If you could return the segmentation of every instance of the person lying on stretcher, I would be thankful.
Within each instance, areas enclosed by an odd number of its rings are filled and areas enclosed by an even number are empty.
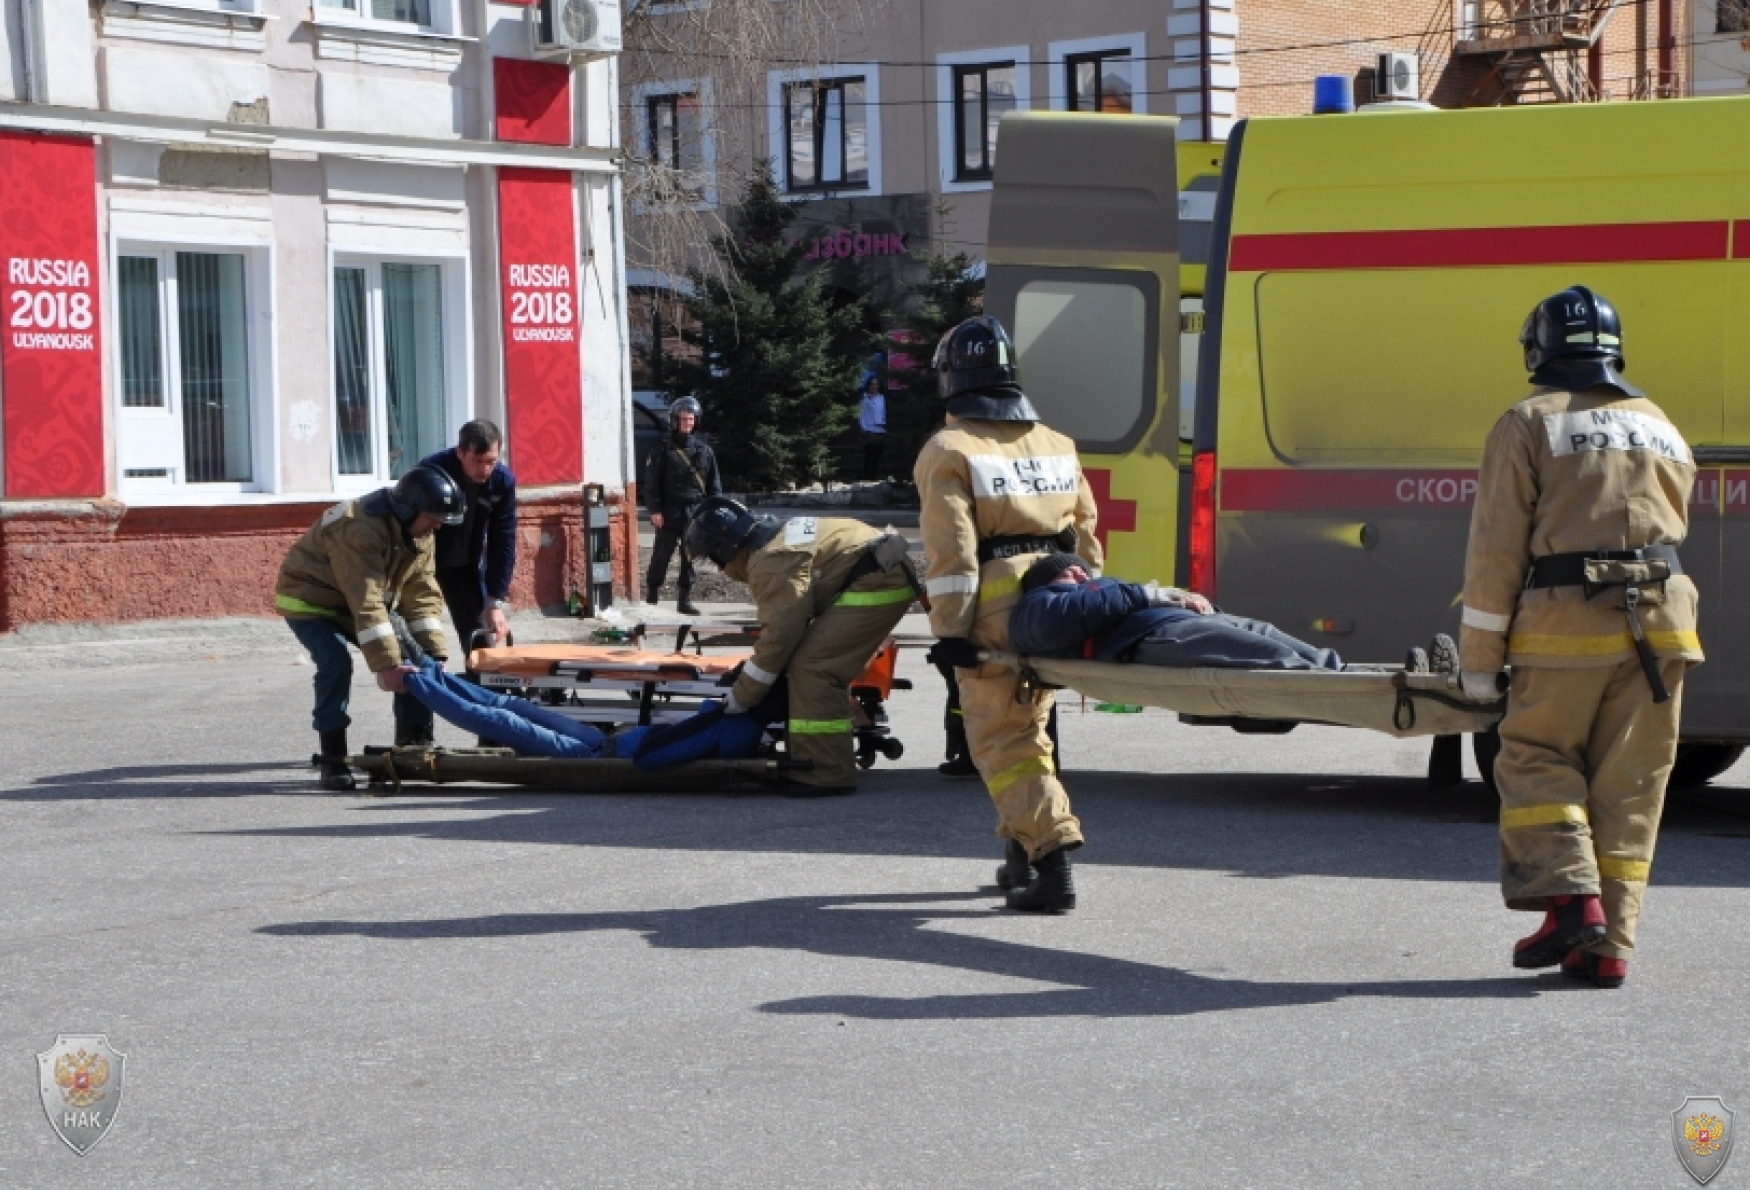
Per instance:
[[[654,771],[689,761],[711,758],[742,759],[754,756],[767,725],[784,715],[785,694],[782,688],[745,715],[725,716],[720,703],[707,703],[705,711],[677,724],[632,728],[610,735],[530,700],[494,692],[447,673],[439,662],[421,657],[416,671],[405,678],[405,691],[445,721],[515,751],[518,756],[569,759],[631,758],[641,770]]]
[[[1074,554],[1056,553],[1034,564],[1023,576],[1023,596],[1009,623],[1013,650],[1026,656],[1075,658],[1166,667],[1341,671],[1345,666],[1336,652],[1306,644],[1265,622],[1219,613],[1203,596],[1174,588],[1157,588],[1091,576],[1088,564]]]

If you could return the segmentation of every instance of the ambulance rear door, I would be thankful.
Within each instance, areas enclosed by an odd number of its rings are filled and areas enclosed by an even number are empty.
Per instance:
[[[990,220],[986,311],[1002,320],[1017,344],[1022,385],[1048,425],[1077,439],[1086,481],[1099,503],[1099,535],[1107,552],[1107,573],[1133,580],[1171,582],[1175,573],[1179,492],[1180,281],[1176,119],[1092,113],[1012,113],[1002,121]]]

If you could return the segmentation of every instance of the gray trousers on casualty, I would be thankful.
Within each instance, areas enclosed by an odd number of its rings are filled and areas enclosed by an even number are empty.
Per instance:
[[[1333,650],[1317,648],[1288,635],[1267,622],[1217,613],[1175,620],[1158,626],[1132,649],[1131,660],[1137,664],[1163,667],[1295,670],[1342,670],[1341,658]]]

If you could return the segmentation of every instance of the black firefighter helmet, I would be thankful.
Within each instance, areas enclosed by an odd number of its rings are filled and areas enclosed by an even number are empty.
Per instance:
[[[760,548],[775,536],[780,526],[774,518],[754,515],[742,504],[726,497],[717,496],[704,501],[689,520],[684,535],[684,543],[690,556],[707,557],[720,568],[728,565],[742,549]]]
[[[411,524],[419,514],[426,513],[436,517],[444,526],[456,526],[464,523],[465,499],[458,486],[447,473],[436,467],[421,464],[412,468],[387,490],[389,505],[397,519],[405,524]]]
[[[963,321],[942,337],[935,351],[932,366],[938,377],[938,394],[947,404],[948,413],[961,417],[1001,421],[1039,421],[1039,416],[1019,385],[1017,355],[1013,344],[998,318],[979,316]]]
[[[1576,393],[1597,386],[1610,387],[1631,398],[1645,395],[1620,375],[1626,368],[1622,347],[1621,321],[1612,303],[1587,287],[1576,285],[1542,300],[1529,314],[1520,333],[1525,365],[1533,383]]]

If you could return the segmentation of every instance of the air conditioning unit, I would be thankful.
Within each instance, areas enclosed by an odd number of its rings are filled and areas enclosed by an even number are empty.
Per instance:
[[[1378,100],[1419,100],[1419,62],[1416,54],[1391,52],[1379,54],[1375,80],[1375,95]]]
[[[622,48],[621,6],[618,0],[540,0],[534,31],[537,52],[544,55],[561,55],[576,59],[600,58],[620,53]]]

